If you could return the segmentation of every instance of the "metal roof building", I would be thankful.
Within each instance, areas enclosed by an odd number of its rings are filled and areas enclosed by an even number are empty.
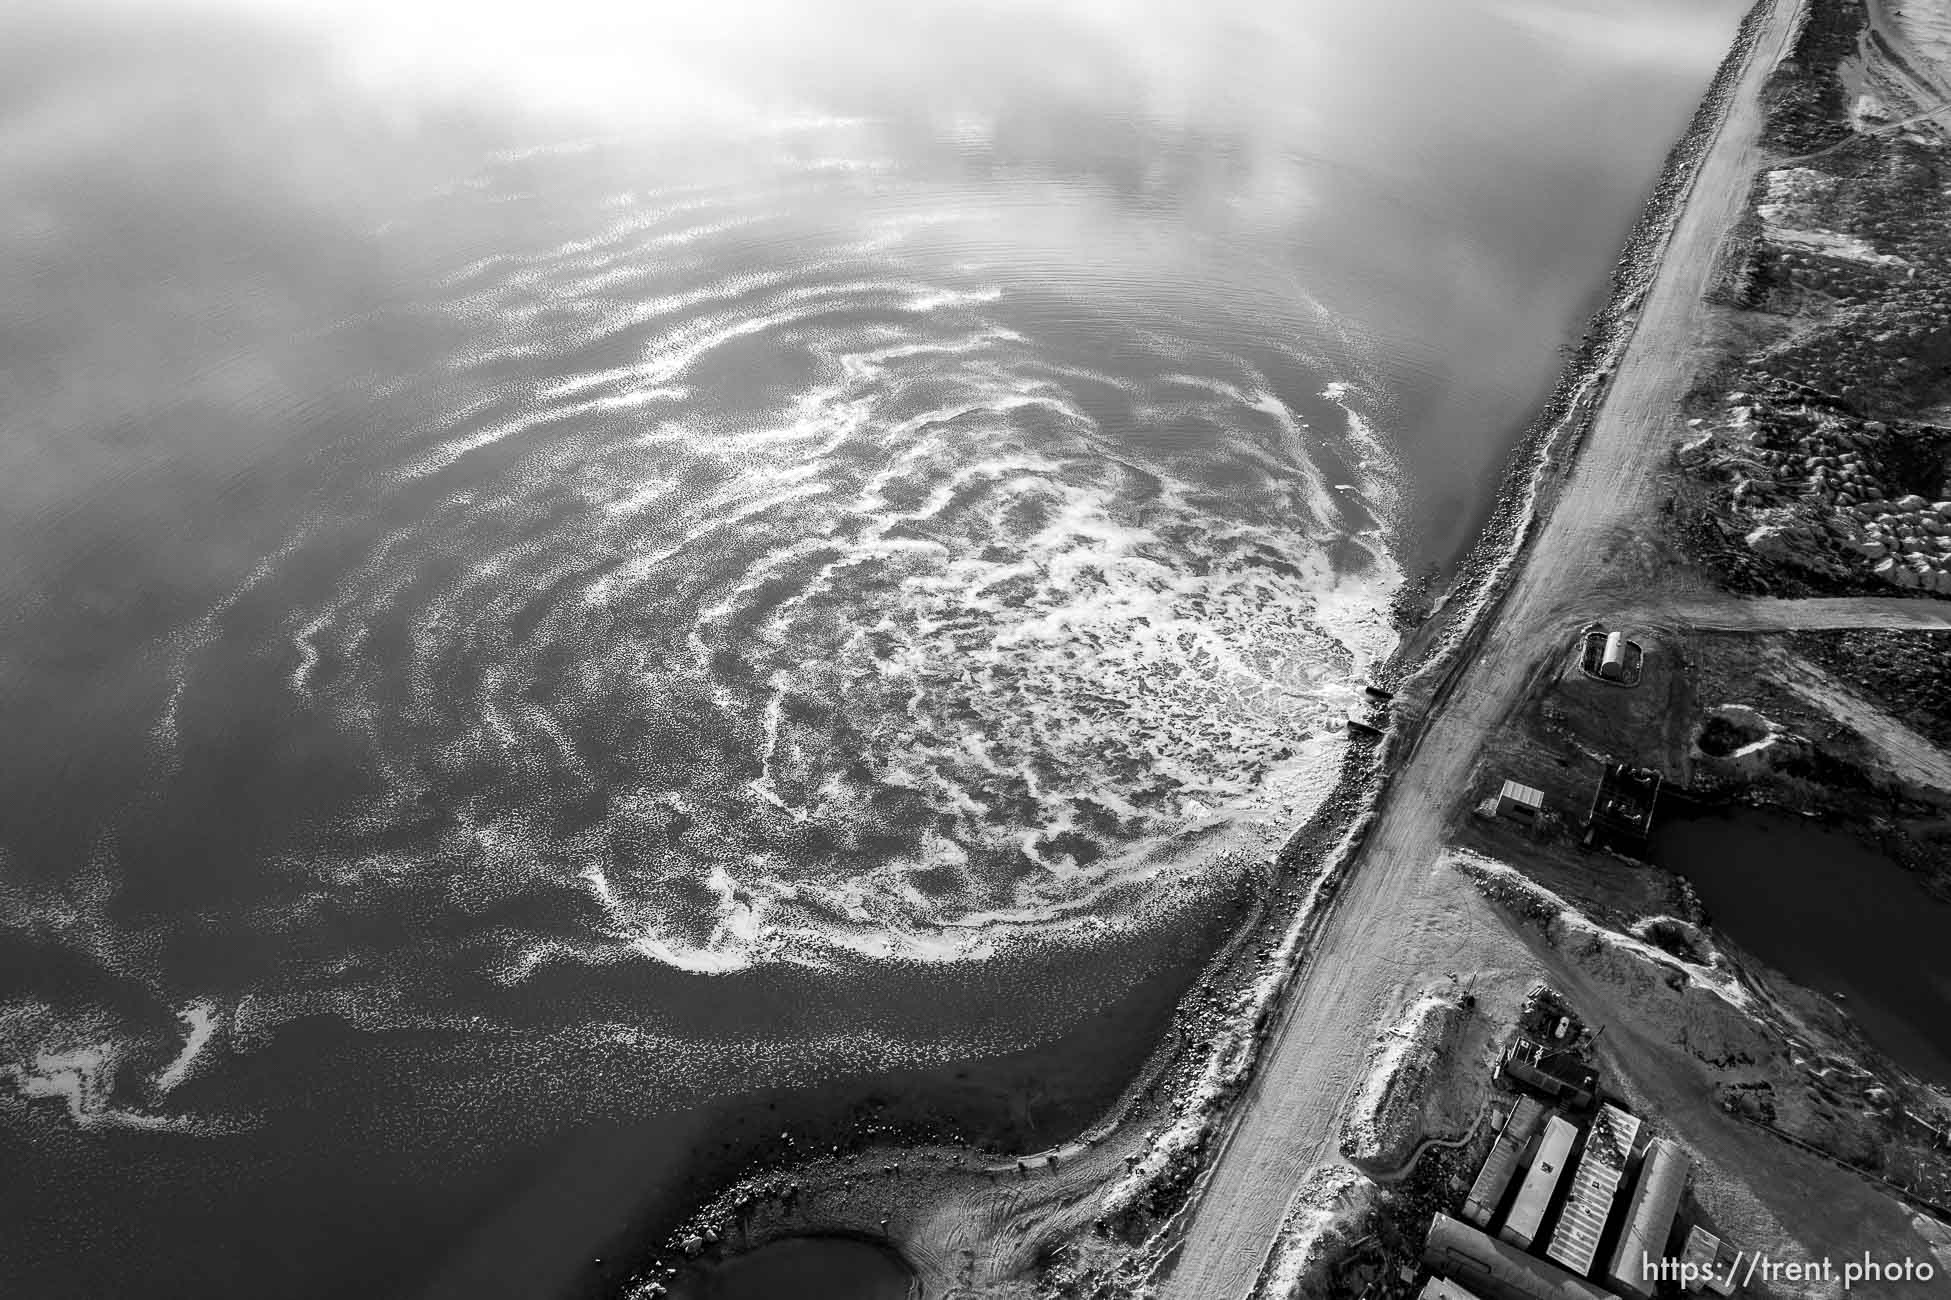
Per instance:
[[[1542,791],[1508,778],[1503,784],[1496,802],[1496,815],[1528,823],[1535,821],[1542,810],[1544,796]]]
[[[1480,1228],[1488,1226],[1515,1175],[1523,1148],[1543,1124],[1546,1112],[1544,1104],[1535,1097],[1523,1096],[1518,1099],[1470,1189],[1463,1208],[1463,1219]]]
[[[1692,1266],[1689,1277],[1683,1288],[1687,1293],[1698,1293],[1706,1289],[1723,1296],[1732,1295],[1734,1275],[1732,1264],[1723,1264],[1724,1244],[1717,1235],[1696,1224],[1690,1230],[1682,1256],[1683,1261]]]
[[[1554,1114],[1547,1124],[1538,1152],[1499,1234],[1501,1240],[1523,1249],[1532,1247],[1577,1137],[1577,1127],[1562,1117]]]
[[[1580,1276],[1589,1275],[1640,1126],[1640,1119],[1606,1103],[1596,1113],[1571,1181],[1570,1191],[1546,1254]]]
[[[1608,1294],[1592,1283],[1576,1277],[1545,1260],[1527,1254],[1443,1213],[1435,1214],[1425,1244],[1424,1261],[1431,1269],[1456,1281],[1486,1300],[1613,1300]]]
[[[1627,1295],[1652,1297],[1657,1277],[1647,1277],[1646,1261],[1662,1259],[1691,1169],[1691,1160],[1674,1142],[1657,1137],[1649,1143],[1627,1204],[1625,1226],[1607,1271],[1614,1284]]]

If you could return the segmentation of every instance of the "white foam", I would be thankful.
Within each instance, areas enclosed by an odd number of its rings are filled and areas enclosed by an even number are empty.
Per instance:
[[[207,999],[199,999],[188,1004],[177,1012],[187,1030],[183,1046],[177,1057],[158,1073],[151,1084],[157,1095],[167,1094],[190,1076],[215,1034],[220,1022],[216,1003]]]
[[[556,887],[582,892],[599,918],[583,938],[510,934],[493,977],[518,981],[548,963],[647,959],[704,972],[846,952],[937,961],[984,955],[1015,930],[1074,932],[1124,924],[1187,869],[1175,854],[1144,851],[1221,835],[1268,843],[1327,790],[1346,740],[1317,724],[1357,697],[1356,679],[1389,648],[1395,482],[1368,391],[1354,381],[1327,386],[1345,427],[1316,430],[1260,369],[1166,322],[1116,327],[1158,362],[1108,373],[1063,358],[979,267],[954,277],[904,267],[886,243],[944,214],[909,213],[863,244],[796,248],[796,262],[703,281],[647,253],[660,239],[715,244],[746,217],[707,193],[624,205],[601,231],[525,259],[467,267],[457,313],[478,323],[478,344],[449,368],[458,413],[403,436],[400,468],[371,482],[377,501],[498,444],[520,456],[473,461],[467,485],[382,536],[326,602],[284,620],[294,697],[364,740],[387,793],[345,820],[351,845],[303,868],[334,892],[408,891],[416,864],[361,842],[439,805],[453,824],[428,850],[455,897],[478,903]],[[607,736],[647,731],[671,698],[690,712],[705,770],[669,773],[657,752],[612,752]],[[1214,433],[1205,457],[1239,471],[1217,489],[1179,452],[1150,456],[1122,427],[1185,420]],[[781,359],[793,392],[745,392],[704,360],[741,340]],[[836,845],[868,829],[907,848],[801,859],[788,845],[809,826]],[[647,786],[580,831],[560,832],[628,766]],[[548,365],[547,381],[468,386],[470,371]],[[1348,453],[1355,500],[1326,481],[1323,445]],[[1327,557],[1352,537],[1370,561],[1337,573]],[[696,832],[671,844],[665,821],[682,797]],[[902,797],[894,826],[865,823],[890,791]],[[639,352],[620,361],[612,342],[628,330]],[[1380,531],[1346,522],[1365,505]],[[404,633],[403,661],[377,652]]]

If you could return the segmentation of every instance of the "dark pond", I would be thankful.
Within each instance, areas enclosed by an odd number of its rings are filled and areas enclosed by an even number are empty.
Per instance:
[[[1918,879],[1851,833],[1791,814],[1745,810],[1674,819],[1655,832],[1655,860],[1692,880],[1717,927],[1745,949],[1807,987],[1840,998],[1840,1003],[1887,1056],[1919,1074],[1940,1081],[1951,1081],[1951,906],[1926,893]]]

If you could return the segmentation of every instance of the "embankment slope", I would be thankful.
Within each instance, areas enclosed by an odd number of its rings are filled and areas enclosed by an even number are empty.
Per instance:
[[[1668,452],[1675,412],[1704,340],[1704,304],[1723,238],[1743,214],[1751,177],[1762,162],[1760,90],[1793,39],[1799,7],[1795,0],[1771,0],[1672,230],[1634,329],[1568,480],[1455,681],[1393,785],[1346,894],[1305,973],[1289,993],[1288,1008],[1219,1155],[1202,1184],[1160,1291],[1167,1300],[1209,1300],[1248,1295],[1294,1192],[1311,1169],[1337,1159],[1338,1118],[1359,1083],[1367,1036],[1409,992],[1448,970],[1495,969],[1512,961],[1508,931],[1438,861],[1483,744],[1519,699],[1535,666],[1589,610],[1621,603],[1619,595],[1646,576],[1632,561],[1635,535],[1658,508],[1652,465]]]

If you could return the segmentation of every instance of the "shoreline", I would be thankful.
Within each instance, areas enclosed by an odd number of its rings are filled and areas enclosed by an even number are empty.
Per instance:
[[[1242,1108],[1233,1104],[1262,1064],[1262,1049],[1295,1007],[1290,992],[1309,967],[1310,945],[1339,913],[1340,889],[1434,716],[1446,704],[1564,490],[1616,366],[1637,331],[1639,308],[1656,275],[1710,146],[1776,0],[1759,0],[1748,11],[1682,136],[1674,143],[1622,248],[1610,288],[1572,357],[1509,455],[1487,524],[1440,597],[1375,676],[1398,690],[1389,735],[1373,746],[1357,741],[1343,758],[1336,787],[1315,817],[1288,836],[1277,855],[1271,884],[1294,904],[1267,908],[1243,924],[1207,965],[1206,991],[1222,980],[1260,995],[1232,1013],[1236,1034],[1200,1056],[1168,1034],[1114,1105],[1061,1148],[969,1173],[993,1182],[1043,1169],[1057,1175],[1022,1200],[1046,1206],[1082,1189],[1104,1190],[1107,1226],[1138,1235],[1145,1276],[1176,1249],[1184,1215],[1237,1131]],[[849,1190],[861,1166],[878,1163],[903,1194],[919,1190],[900,1171],[915,1164],[962,1164],[954,1148],[920,1145],[868,1148],[821,1165],[788,1166],[726,1191],[674,1233],[640,1278],[643,1285],[681,1265],[686,1239],[710,1229],[729,1249],[748,1250],[784,1237],[843,1230],[894,1246],[925,1279],[937,1271],[926,1263],[939,1255],[915,1228],[849,1203],[830,1184]],[[1088,1226],[1081,1216],[1049,1211],[1010,1255],[1028,1260],[1038,1247]],[[1268,948],[1286,955],[1270,980],[1242,968],[1242,954]],[[1153,1163],[1147,1177],[1117,1173],[1105,1145],[1123,1133],[1123,1165]],[[989,1199],[938,1186],[930,1200]],[[1191,1097],[1156,1094],[1177,1075]],[[1130,1144],[1131,1129],[1152,1121],[1147,1142]]]
[[[883,1210],[873,1227],[914,1263],[929,1295],[1244,1297],[1311,1295],[1358,1255],[1361,1277],[1411,1278],[1414,1239],[1465,1155],[1445,1159],[1408,1201],[1374,1191],[1406,1180],[1421,1152],[1461,1145],[1459,1107],[1489,1100],[1487,1062],[1450,1061],[1410,1091],[1446,1108],[1401,1169],[1364,1179],[1350,1169],[1349,1099],[1372,1095],[1391,1055],[1368,1036],[1432,999],[1457,1001],[1456,971],[1470,971],[1468,1010],[1479,1050],[1514,1020],[1519,992],[1543,980],[1612,1031],[1600,1056],[1615,1093],[1693,1154],[1705,1221],[1752,1253],[1929,1252],[1951,1267],[1951,1237],[1914,1214],[1951,1204],[1951,1162],[1903,1143],[1951,1129],[1951,1093],[1926,1088],[1871,1047],[1849,1013],[1748,958],[1738,941],[1714,929],[1685,879],[1626,857],[1581,863],[1562,827],[1535,836],[1465,812],[1502,775],[1538,782],[1554,810],[1584,807],[1583,769],[1602,750],[1666,771],[1677,793],[1717,789],[1712,749],[1686,757],[1698,715],[1719,717],[1718,698],[1765,703],[1779,634],[1821,628],[1951,628],[1951,617],[1893,598],[1754,600],[1715,583],[1674,527],[1678,454],[1711,390],[1738,407],[1760,388],[1725,381],[1755,320],[1716,297],[1744,243],[1759,175],[1785,164],[1778,132],[1829,74],[1820,46],[1839,6],[1819,0],[1765,0],[1752,8],[1644,210],[1596,324],[1513,457],[1498,530],[1485,533],[1481,559],[1399,651],[1395,728],[1371,751],[1352,750],[1341,775],[1354,796],[1291,837],[1280,856],[1281,880],[1299,884],[1308,863],[1322,863],[1306,891],[1240,930],[1264,942],[1284,919],[1278,962],[1255,983],[1236,955],[1225,991],[1201,990],[1224,1032],[1179,1062],[1178,1092],[1152,1095],[1121,1132],[967,1178],[912,1176],[890,1147],[880,1174],[839,1160],[781,1205],[734,1206],[729,1248]],[[1595,616],[1640,629],[1672,689],[1583,700],[1557,646]],[[1831,766],[1929,752],[1932,772],[1951,761],[1887,718],[1884,732],[1814,731]],[[1843,723],[1859,715],[1833,694],[1800,729]],[[1825,797],[1874,812],[1845,780]],[[1938,776],[1936,808],[1951,807],[1951,778]],[[911,1148],[923,1160],[959,1161],[951,1151]],[[1714,432],[1732,447],[1746,419]],[[1890,1180],[1923,1175],[1930,1193]],[[1910,1175],[1879,1175],[1887,1155]]]

